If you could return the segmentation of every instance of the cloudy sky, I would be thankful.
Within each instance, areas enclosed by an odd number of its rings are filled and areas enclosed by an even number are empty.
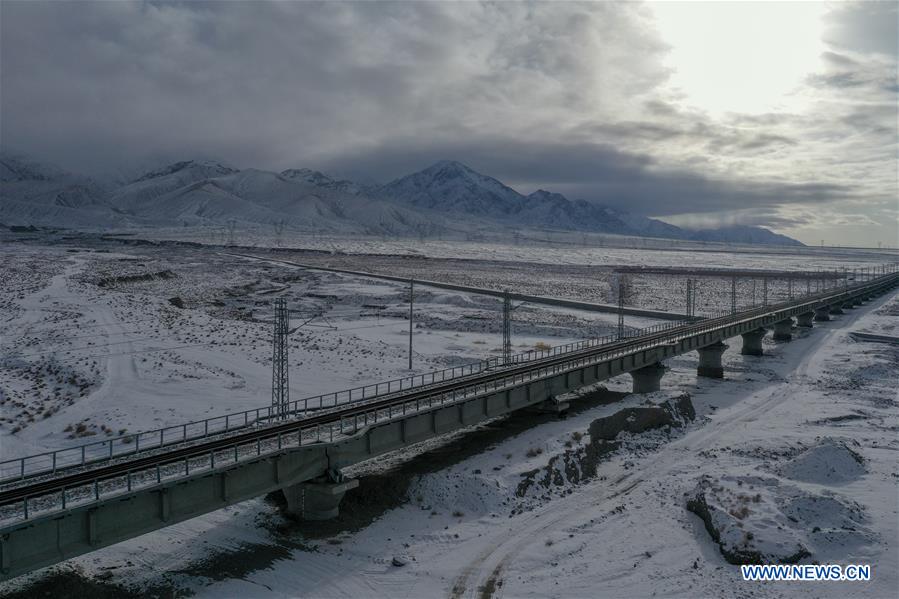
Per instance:
[[[307,167],[368,182],[390,180],[441,159],[457,159],[526,193],[542,188],[687,225],[759,224],[812,243],[897,245],[897,91],[897,4],[893,2],[828,3],[810,2],[693,3],[257,2],[4,2],[0,3],[0,145],[78,172],[103,173],[195,157],[222,159],[236,166],[275,169]]]

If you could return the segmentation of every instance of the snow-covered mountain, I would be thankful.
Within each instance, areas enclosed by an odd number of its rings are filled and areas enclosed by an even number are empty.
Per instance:
[[[502,218],[520,209],[523,196],[495,179],[481,174],[458,162],[452,161],[441,161],[423,170],[396,180],[378,189],[376,193],[381,197],[407,204],[414,207],[460,215],[469,215],[492,218]]]
[[[0,222],[15,224],[32,224],[86,228],[123,224],[125,220],[114,212],[106,200],[108,190],[101,184],[89,178],[67,172],[55,166],[39,163],[24,157],[4,152],[0,154]]]
[[[787,245],[800,246],[804,244],[787,236],[775,233],[765,228],[741,225],[735,225],[726,227],[691,231],[689,236],[691,240],[701,241],[773,245]]]
[[[146,172],[123,185],[102,185],[92,180],[29,160],[3,155],[0,164],[0,223],[93,229],[110,227],[224,224],[232,220],[242,224],[271,225],[281,223],[293,229],[317,232],[408,235],[483,229],[526,228],[600,232],[629,235],[746,243],[797,244],[795,240],[756,227],[730,227],[718,230],[690,231],[662,222],[544,190],[525,195],[456,161],[443,161],[379,187],[368,187],[305,168],[289,169],[279,173],[250,168],[239,169],[213,161],[186,160]]]
[[[318,171],[306,168],[300,168],[298,169],[288,169],[281,172],[280,175],[288,179],[300,181],[319,187],[330,189],[354,195],[364,195],[367,191],[365,187],[354,182],[346,180],[336,180]]]
[[[507,225],[602,232],[630,235],[646,235],[677,238],[687,238],[687,234],[679,228],[660,221],[618,212],[610,208],[580,200],[571,201],[561,194],[540,189],[526,197],[495,179],[481,174],[458,162],[441,161],[423,170],[396,180],[378,189],[377,193],[382,197],[458,217],[472,216],[495,219]]]
[[[406,234],[415,233],[433,233],[441,226],[439,222],[394,204],[373,199],[365,195],[360,187],[346,181],[337,181],[314,171],[298,169],[277,173],[252,168],[239,170],[215,163],[189,161],[179,163],[147,174],[111,193],[110,202],[113,207],[140,220],[162,224],[166,221],[190,225],[218,223],[234,220],[242,223],[267,224],[283,223],[294,229],[311,231]]]

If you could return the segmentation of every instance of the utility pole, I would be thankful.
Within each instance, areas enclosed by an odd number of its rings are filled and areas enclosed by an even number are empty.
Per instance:
[[[276,239],[277,247],[281,248],[282,239],[282,235],[284,228],[285,223],[283,219],[274,223],[274,227],[276,235]]]
[[[413,315],[414,293],[414,279],[410,279],[409,284],[409,318],[408,361],[408,366],[409,370],[412,370],[413,335]]]
[[[807,295],[811,295],[811,278],[809,277],[806,278],[807,284],[806,296]]]
[[[507,366],[511,364],[511,314],[512,310],[510,294],[506,289],[503,294],[503,340],[502,344],[503,360],[503,364]]]
[[[754,308],[756,305],[756,297],[757,279],[753,276],[752,283],[752,307]]]
[[[235,237],[236,221],[233,219],[228,219],[228,246],[232,247],[235,246]]]
[[[793,294],[792,277],[788,277],[788,296],[791,301],[793,298]]]
[[[289,311],[286,307],[286,298],[276,298],[275,303],[275,315],[274,324],[273,347],[272,396],[272,412],[282,418],[286,417],[289,401],[288,347],[287,341],[289,322]]]
[[[696,311],[696,307],[698,292],[698,280],[693,279],[693,287],[691,297],[692,301],[691,312],[691,316],[695,317]]]
[[[618,317],[617,336],[618,340],[622,339],[624,335],[624,315],[623,311],[624,303],[624,291],[622,281],[622,274],[617,274],[618,298]]]
[[[731,313],[734,314],[737,312],[736,293],[737,281],[736,277],[732,277],[731,286]]]
[[[767,286],[768,281],[766,276],[764,277],[763,278],[763,306],[767,307],[768,303],[768,284]]]
[[[692,279],[687,278],[686,283],[686,313],[688,318],[692,317],[691,311],[692,305]]]

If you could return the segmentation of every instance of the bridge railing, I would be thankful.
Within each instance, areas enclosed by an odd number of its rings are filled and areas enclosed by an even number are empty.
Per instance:
[[[250,441],[242,441],[206,452],[199,452],[173,460],[166,460],[165,455],[160,455],[160,461],[151,466],[106,478],[96,478],[69,488],[62,487],[24,498],[17,503],[0,506],[0,521],[25,519],[123,494],[144,486],[152,486],[174,478],[181,478],[254,457],[292,447],[327,441],[332,442],[344,435],[355,434],[359,428],[437,405],[455,403],[475,395],[495,392],[523,384],[644,350],[671,344],[693,336],[742,322],[758,320],[762,316],[769,315],[772,322],[781,316],[777,312],[812,306],[821,301],[839,301],[841,296],[850,295],[859,288],[872,285],[868,283],[846,287],[838,292],[806,297],[800,302],[790,301],[684,325],[666,335],[652,335],[641,342],[639,336],[625,346],[612,347],[608,351],[588,353],[528,370],[511,371],[508,376],[496,376],[487,381],[445,391],[436,390],[433,394],[410,399],[397,398],[396,402],[375,406],[369,411],[358,412],[347,418],[336,413],[333,421],[303,427],[301,419],[292,430],[262,435]]]
[[[146,431],[136,432],[0,462],[0,485],[40,475],[54,474],[61,470],[89,465],[151,451],[159,451],[169,446],[203,440],[218,435],[224,435],[256,425],[265,425],[284,418],[301,417],[311,412],[376,399],[489,371],[562,355],[680,326],[681,322],[670,321],[640,329],[626,328],[619,337],[617,333],[592,339],[523,352],[511,356],[507,365],[501,357],[491,358],[449,368],[304,398],[292,401],[283,410],[270,405]]]
[[[0,485],[40,475],[53,474],[60,470],[94,464],[143,452],[162,451],[168,446],[199,441],[218,435],[224,435],[255,425],[267,425],[276,420],[301,417],[311,412],[379,399],[392,395],[494,370],[603,346],[624,340],[687,326],[682,322],[667,322],[640,329],[626,329],[621,333],[557,346],[543,350],[532,350],[514,355],[506,365],[501,358],[492,358],[445,369],[297,400],[289,403],[286,414],[271,405],[153,430],[139,432],[0,462]],[[879,279],[833,288],[779,304],[772,304],[736,313],[745,315],[774,310],[781,306],[830,298],[876,284]],[[722,312],[720,316],[713,316],[705,321],[714,326],[713,321],[734,316],[729,312]]]
[[[12,520],[26,520],[58,511],[111,498],[141,488],[183,478],[291,447],[300,447],[314,443],[329,442],[358,432],[359,428],[439,405],[455,403],[480,394],[493,392],[529,381],[539,380],[588,363],[598,362],[658,345],[660,341],[657,337],[635,345],[633,341],[625,346],[600,353],[589,353],[547,366],[525,371],[517,370],[504,377],[501,370],[490,381],[433,393],[413,400],[398,399],[386,406],[373,406],[371,410],[357,413],[351,419],[336,415],[332,421],[304,427],[301,419],[292,430],[268,435],[262,434],[251,442],[243,441],[205,452],[200,452],[173,460],[167,460],[165,454],[161,454],[157,463],[110,477],[93,479],[68,487],[62,487],[26,497],[15,504],[0,505],[0,522]],[[652,327],[655,333],[674,328],[668,323]],[[587,342],[566,345],[570,347],[585,347]],[[634,335],[631,339],[639,339],[642,335]]]

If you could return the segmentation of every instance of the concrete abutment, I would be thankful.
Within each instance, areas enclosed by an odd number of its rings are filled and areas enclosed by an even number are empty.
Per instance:
[[[797,327],[810,328],[813,326],[813,319],[816,313],[812,311],[810,312],[802,313],[797,316]]]
[[[830,321],[830,306],[821,306],[823,307],[816,308],[815,311],[814,321],[819,322],[823,322]]]

